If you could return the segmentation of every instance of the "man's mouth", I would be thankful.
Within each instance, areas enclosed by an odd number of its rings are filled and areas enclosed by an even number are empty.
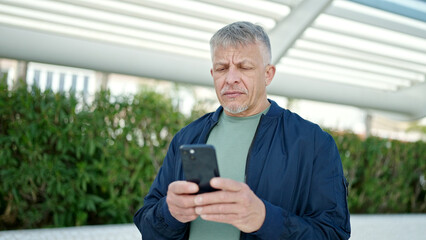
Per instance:
[[[236,98],[246,93],[239,91],[226,91],[223,95],[230,98]]]
[[[246,89],[242,88],[236,88],[230,89],[229,87],[225,87],[225,88],[221,90],[221,95],[227,97],[232,98],[236,98],[242,95],[247,94],[248,94],[248,91]]]

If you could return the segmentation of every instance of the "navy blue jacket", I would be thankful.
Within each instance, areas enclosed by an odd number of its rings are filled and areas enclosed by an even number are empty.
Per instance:
[[[347,185],[343,173],[340,157],[333,138],[317,125],[303,119],[296,114],[281,108],[273,101],[269,100],[272,104],[267,114],[262,116],[247,157],[246,172],[246,182],[255,194],[264,202],[266,209],[265,221],[260,229],[253,233],[241,233],[241,239],[307,239],[311,240],[324,239],[348,239],[350,235],[349,211],[347,205]],[[173,138],[162,166],[147,195],[144,200],[144,206],[134,215],[134,222],[142,234],[144,240],[155,239],[188,239],[189,223],[181,223],[171,216],[166,201],[166,195],[169,184],[174,181],[184,179],[179,151],[179,146],[185,144],[206,143],[210,131],[217,123],[222,110],[220,106],[216,112],[207,114],[180,130]]]

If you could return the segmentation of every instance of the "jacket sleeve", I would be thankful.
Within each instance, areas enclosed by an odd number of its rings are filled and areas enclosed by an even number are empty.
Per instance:
[[[267,201],[263,200],[266,210],[266,215],[264,223],[260,229],[252,234],[261,239],[292,239],[296,240],[309,239],[349,239],[350,235],[350,228],[349,213],[347,205],[347,182],[343,175],[341,160],[337,148],[333,139],[328,133],[326,137],[322,137],[323,141],[315,151],[315,156],[313,161],[309,192],[307,199],[306,209],[302,210],[299,216]]]
[[[166,195],[169,183],[178,180],[176,166],[177,168],[176,157],[176,140],[174,139],[170,145],[168,152],[158,173],[147,195],[144,199],[144,204],[142,208],[135,213],[134,220],[135,224],[141,233],[143,239],[182,239],[184,238],[188,228],[188,224],[182,223],[175,219],[170,213],[166,201]]]

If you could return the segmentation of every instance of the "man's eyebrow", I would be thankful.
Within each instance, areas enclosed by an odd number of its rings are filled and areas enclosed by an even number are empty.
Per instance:
[[[220,62],[217,62],[213,64],[214,66],[221,65],[228,65],[228,62],[222,61],[218,61]]]
[[[243,59],[243,60],[237,63],[238,64],[248,64],[246,63],[250,64],[254,64],[254,62],[248,59]]]

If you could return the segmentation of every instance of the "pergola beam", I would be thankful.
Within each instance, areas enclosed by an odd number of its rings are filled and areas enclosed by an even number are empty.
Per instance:
[[[396,21],[394,21],[360,11],[358,9],[354,10],[353,8],[345,7],[341,6],[341,4],[333,4],[330,8],[326,9],[324,13],[334,16],[343,18],[370,25],[375,26],[380,28],[384,28],[393,31],[403,33],[409,35],[415,36],[421,38],[426,38],[426,33],[425,29],[419,28]],[[343,3],[350,4],[354,4],[354,6],[358,5],[357,3],[347,2]],[[364,8],[368,8],[368,7],[361,5],[358,7]],[[415,22],[417,20],[409,20]]]
[[[277,23],[276,27],[269,34],[271,43],[272,53],[272,64],[277,64],[280,60],[292,46],[294,43],[312,23],[328,6],[333,0],[305,0],[299,4],[296,8],[292,10],[288,16]]]
[[[419,84],[414,87],[394,92],[374,89],[357,86],[338,83],[310,77],[304,77],[296,75],[277,72],[271,84],[268,88],[268,94],[283,95],[287,97],[300,98],[316,101],[348,105],[358,107],[362,109],[371,110],[390,113],[394,119],[402,120],[406,121],[420,119],[426,115],[426,83]]]

